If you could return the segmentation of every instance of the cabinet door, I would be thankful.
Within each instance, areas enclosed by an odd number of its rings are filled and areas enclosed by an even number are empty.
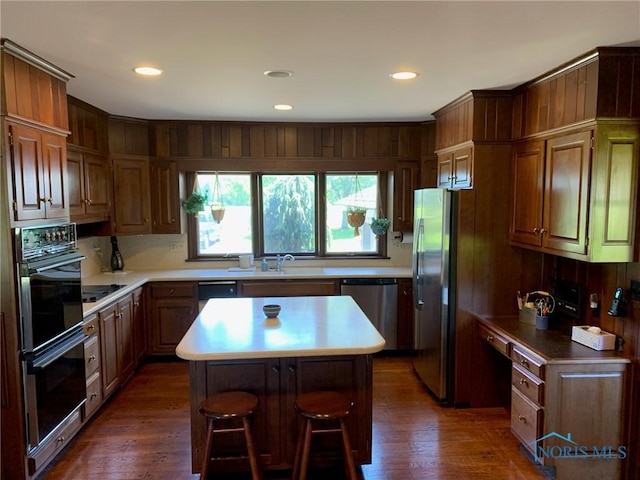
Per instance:
[[[148,161],[144,159],[131,159],[115,158],[113,162],[114,176],[114,200],[115,222],[114,229],[116,234],[144,234],[151,233],[149,185],[149,176]]]
[[[451,184],[453,189],[466,189],[472,187],[473,167],[473,147],[469,146],[460,149],[453,152],[452,159],[453,169],[452,167],[453,174]]]
[[[118,349],[117,320],[116,316],[118,307],[114,304],[104,309],[99,312],[101,349],[101,357],[103,396],[106,399],[118,386]]]
[[[393,231],[411,232],[413,228],[413,191],[417,189],[419,177],[419,165],[417,161],[398,161],[394,173],[394,178]]]
[[[86,214],[101,214],[108,215],[110,212],[110,193],[111,177],[108,159],[104,156],[91,153],[84,153],[84,197],[86,205]]]
[[[540,247],[541,241],[544,177],[544,141],[534,141],[517,144],[514,148],[512,163],[512,198],[510,236],[511,241]]]
[[[146,324],[146,315],[144,302],[143,289],[139,288],[133,292],[133,327],[134,349],[134,357],[136,366],[140,364],[148,352],[148,334]]]
[[[40,133],[35,129],[20,125],[8,125],[9,143],[12,153],[8,170],[12,172],[14,202],[14,220],[29,220],[45,218],[45,204],[46,200],[42,174],[44,168],[40,140]]]
[[[85,213],[85,202],[84,179],[83,154],[70,148],[67,152],[67,175],[68,193],[69,197],[68,202],[70,215],[76,217]]]
[[[177,233],[181,233],[180,214],[179,184],[176,162],[154,162],[151,167],[151,185],[153,229],[153,233],[164,234]]]
[[[591,152],[591,130],[548,140],[546,150],[544,199],[543,206],[544,216],[543,220],[542,241],[543,246],[559,250],[580,254],[586,254],[587,244],[587,227],[589,196],[589,187]]]
[[[67,198],[66,187],[67,183],[66,168],[66,141],[65,137],[46,133],[42,133],[41,137],[43,162],[43,184],[46,201],[45,206],[45,214],[46,218],[62,218],[69,215],[69,210],[67,204]]]
[[[159,299],[151,301],[151,312],[150,316],[152,336],[152,349],[151,353],[158,354],[175,354],[175,348],[190,327],[197,315],[197,300],[186,298],[171,298],[169,299]]]
[[[454,173],[453,152],[447,152],[449,153],[440,154],[438,155],[437,176],[437,188],[450,188],[452,184],[452,180]]]
[[[117,348],[119,384],[123,383],[133,374],[134,366],[133,322],[133,302],[132,297],[130,294],[128,297],[118,302],[116,318],[117,318]]]

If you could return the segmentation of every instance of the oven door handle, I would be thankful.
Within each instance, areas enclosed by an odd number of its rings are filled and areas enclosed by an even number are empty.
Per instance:
[[[39,268],[35,268],[35,272],[40,273],[44,272],[51,269],[56,268],[70,264],[79,261],[87,259],[85,256],[74,256],[74,257],[54,264],[50,264]]]
[[[86,336],[82,330],[48,350],[44,353],[34,358],[29,362],[28,371],[31,373],[45,368],[51,364],[63,354],[85,341]]]

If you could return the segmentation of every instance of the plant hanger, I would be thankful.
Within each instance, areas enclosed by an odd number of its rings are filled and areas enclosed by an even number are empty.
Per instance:
[[[216,170],[215,174],[215,178],[212,193],[212,202],[210,206],[211,212],[214,219],[218,224],[222,221],[225,211],[224,201],[223,201],[219,179],[218,173]]]
[[[355,172],[354,187],[353,200],[353,204],[347,207],[347,221],[350,226],[354,228],[354,236],[360,236],[359,229],[364,223],[366,216],[366,211],[367,209],[364,203],[363,197],[358,178],[358,172]]]

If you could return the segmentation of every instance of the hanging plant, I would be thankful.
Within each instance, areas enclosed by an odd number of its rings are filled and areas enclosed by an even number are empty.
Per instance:
[[[206,197],[197,191],[194,191],[186,200],[181,203],[186,212],[195,216],[197,216],[204,208]]]
[[[222,198],[221,189],[218,176],[218,172],[216,170],[215,175],[215,179],[212,194],[212,202],[210,206],[212,216],[215,221],[219,224],[222,220],[224,216],[225,212],[225,208],[224,203]]]
[[[387,218],[373,218],[371,224],[371,228],[372,232],[376,235],[385,235],[390,225],[390,220]]]
[[[366,216],[366,207],[360,206],[349,206],[347,209],[347,221],[350,226],[354,228],[354,236],[360,236],[359,229],[364,223]]]

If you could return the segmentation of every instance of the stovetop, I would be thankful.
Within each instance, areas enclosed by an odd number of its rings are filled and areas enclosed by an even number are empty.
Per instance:
[[[82,286],[82,303],[92,303],[97,301],[101,299],[125,286],[125,285],[112,284],[108,285],[92,285]]]

